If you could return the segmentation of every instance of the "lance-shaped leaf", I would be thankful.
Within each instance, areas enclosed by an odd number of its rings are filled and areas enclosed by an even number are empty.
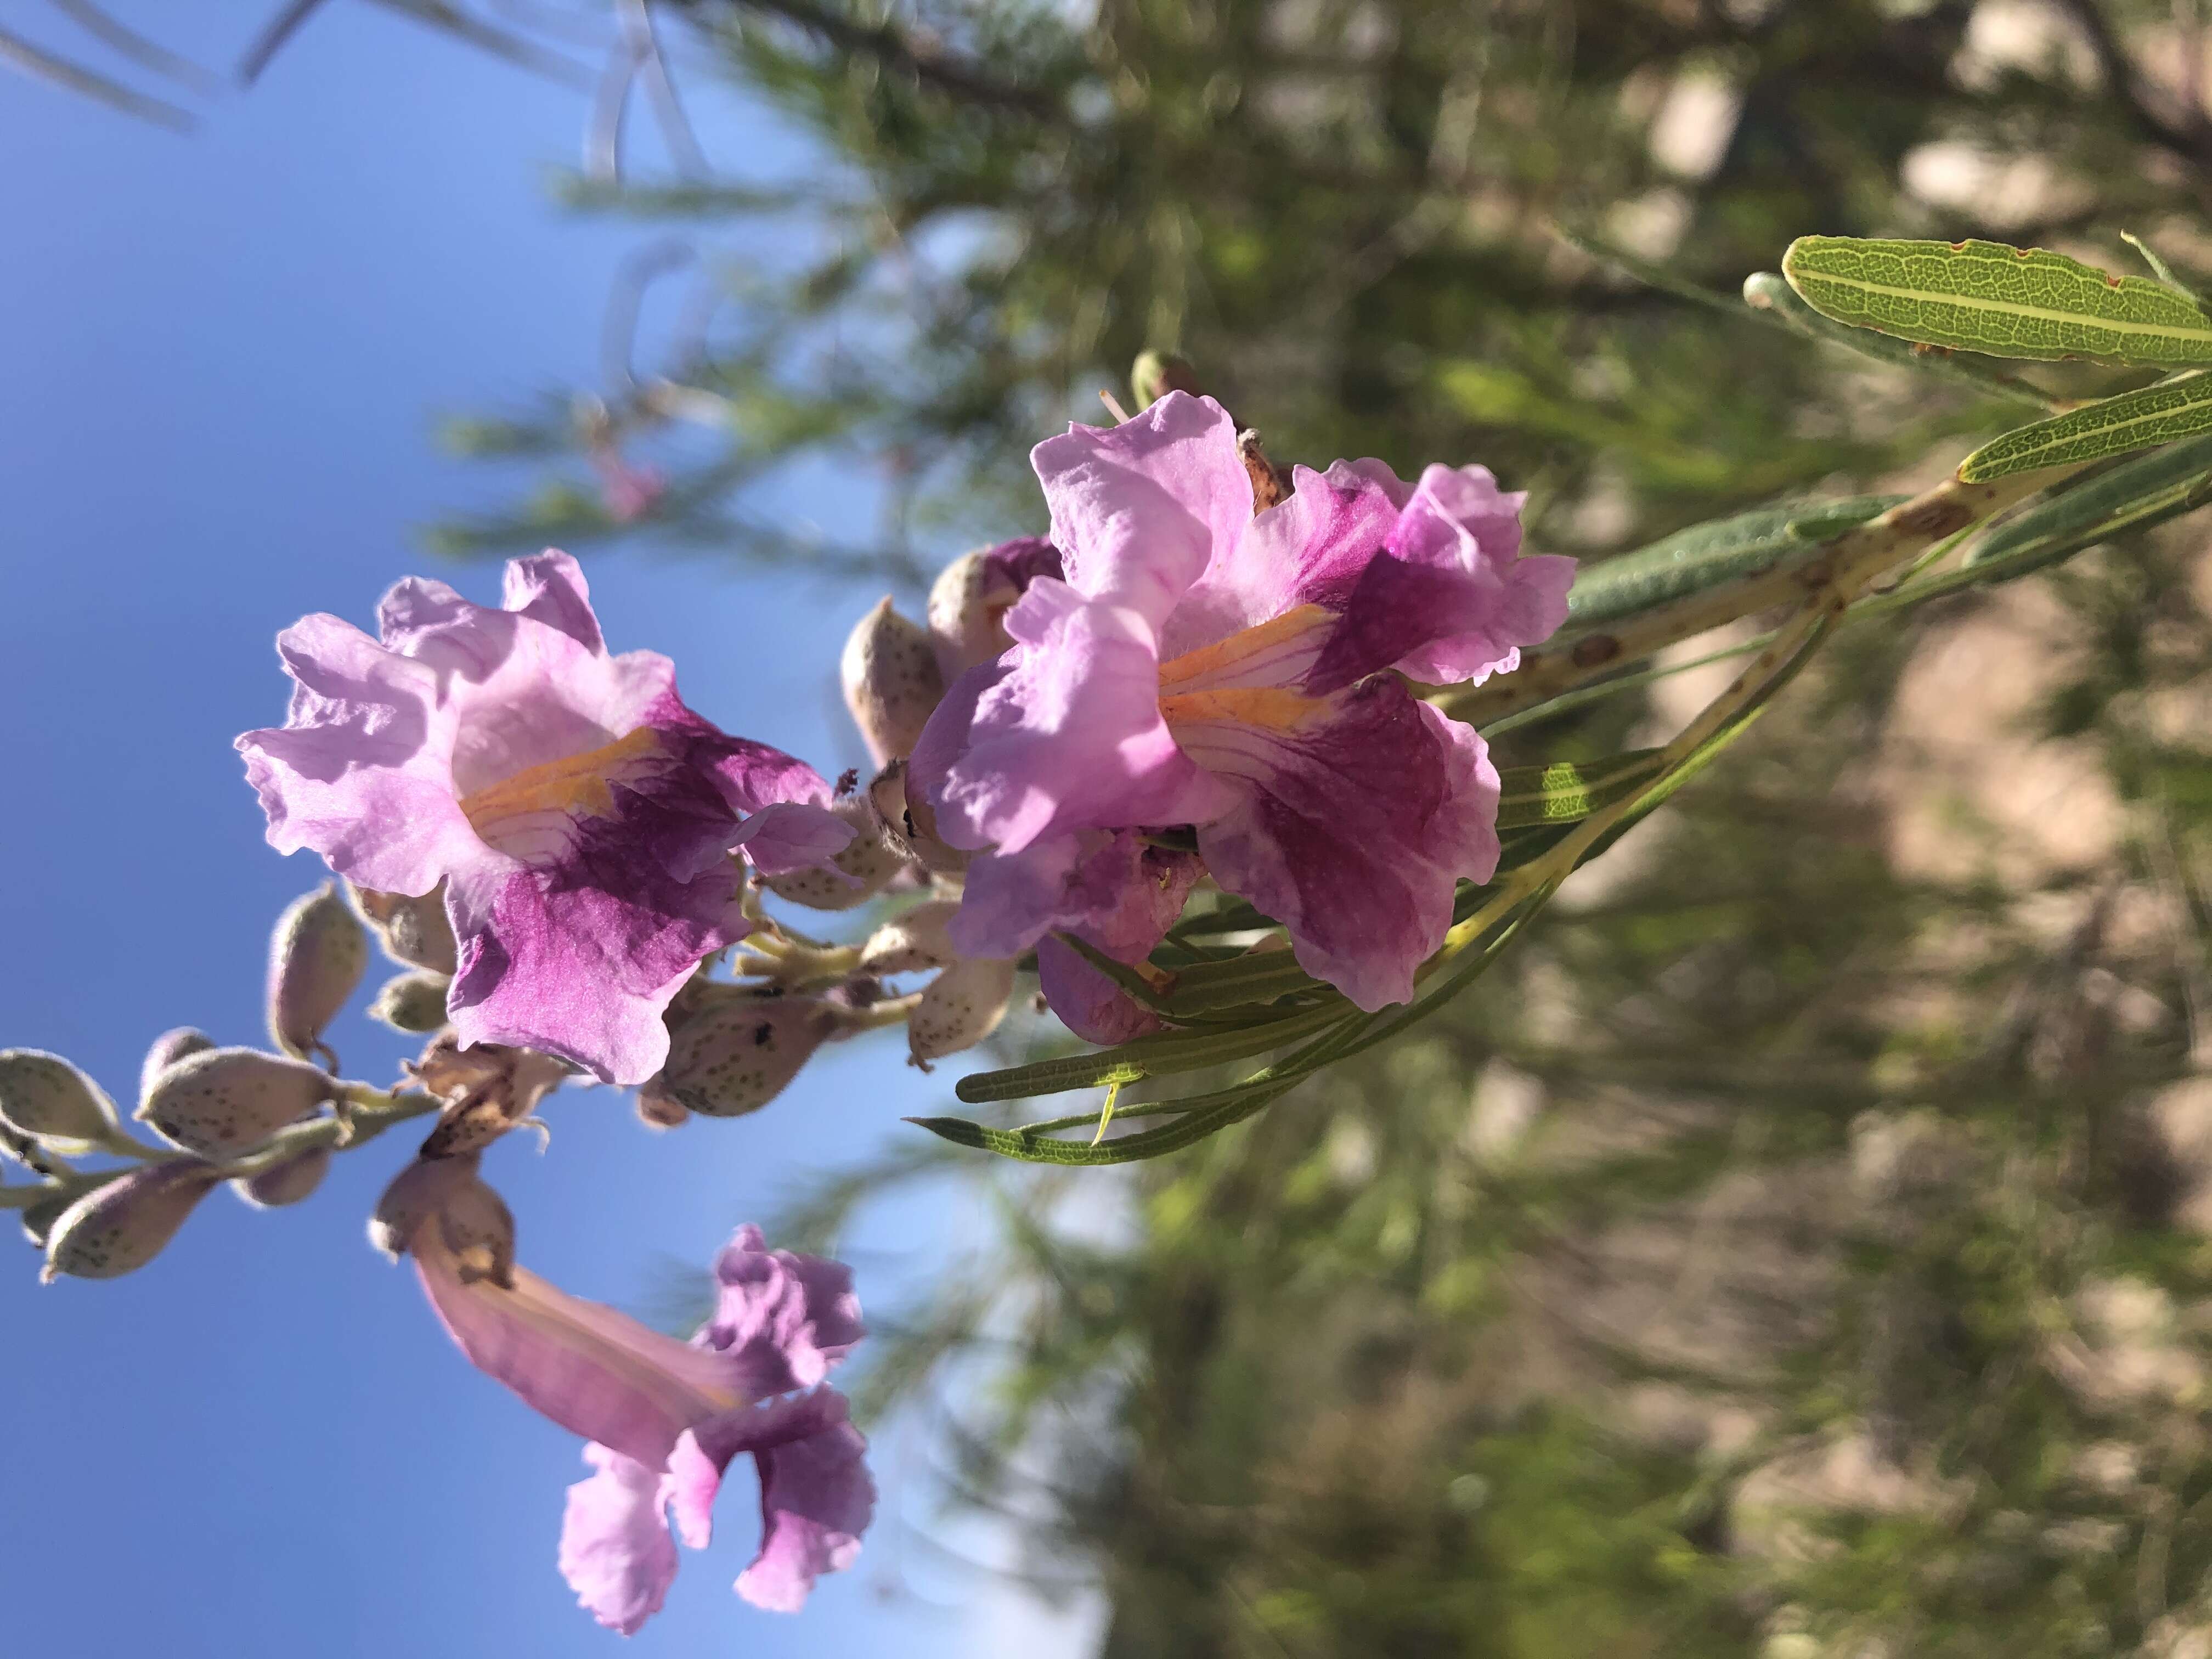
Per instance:
[[[1662,751],[1656,748],[1632,750],[1589,763],[1557,762],[1545,766],[1502,768],[1498,828],[1503,830],[1576,823],[1641,787],[1656,775],[1662,763]]]
[[[1571,636],[1767,570],[1791,560],[1810,560],[1820,546],[1908,498],[1899,495],[1867,495],[1784,504],[1686,528],[1650,544],[1583,568],[1569,592],[1569,616],[1561,635]]]
[[[2137,364],[2185,365],[2212,363],[2212,320],[2187,297],[2148,278],[2118,276],[2059,254],[1978,240],[1957,243],[1810,236],[1795,241],[1784,257],[1783,275],[1814,309],[1836,320],[1926,344],[1999,356],[2049,361],[2080,357]]]
[[[1972,549],[1964,562],[1966,568],[1999,564],[2063,544],[2083,546],[2082,536],[2101,539],[2186,509],[2212,481],[2212,434],[2130,460],[2004,522]]]
[[[1096,1052],[962,1077],[955,1087],[962,1101],[975,1103],[1131,1083],[1150,1077],[1174,1074],[1245,1058],[1308,1037],[1346,1015],[1349,1005],[1340,997],[1322,1006],[1239,1029],[1212,1029],[1152,1035]]]
[[[1972,483],[2051,467],[2075,466],[2212,431],[2212,374],[2193,374],[2102,400],[2064,415],[2009,431],[1970,455],[1959,469],[1959,477]]]

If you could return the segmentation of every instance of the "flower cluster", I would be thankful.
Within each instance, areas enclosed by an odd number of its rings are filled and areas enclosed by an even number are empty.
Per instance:
[[[1045,1006],[1081,1037],[1120,1042],[1160,1023],[1127,987],[1201,890],[1238,899],[1328,997],[1369,1012],[1407,1000],[1451,924],[1458,886],[1493,875],[1500,782],[1480,737],[1425,700],[1424,690],[1506,672],[1563,622],[1571,561],[1521,554],[1520,499],[1478,467],[1431,466],[1410,484],[1373,459],[1279,474],[1214,401],[1173,392],[1114,428],[1074,428],[1035,450],[1051,531],[969,553],[942,573],[917,623],[883,600],[854,629],[842,662],[848,704],[878,771],[836,785],[781,750],[722,731],[684,702],[666,658],[608,650],[576,562],[556,551],[511,562],[496,609],[416,578],[385,595],[373,636],[331,615],[304,617],[276,641],[294,690],[285,723],[237,739],[276,848],[319,854],[335,878],[284,912],[272,941],[266,1000],[271,1051],[172,1031],[148,1055],[137,1115],[159,1144],[127,1131],[106,1094],[63,1059],[28,1049],[0,1053],[0,1148],[43,1176],[21,1212],[52,1276],[105,1277],[143,1267],[222,1182],[262,1207],[307,1197],[334,1156],[415,1116],[435,1119],[371,1220],[372,1241],[411,1260],[437,1317],[471,1363],[584,1441],[592,1475],[571,1489],[558,1559],[585,1607],[627,1633],[661,1607],[682,1541],[703,1546],[723,1474],[742,1453],[758,1466],[765,1535],[737,1589],[760,1607],[795,1609],[817,1577],[853,1561],[875,1501],[860,1434],[826,1377],[863,1334],[848,1272],[741,1231],[716,1261],[717,1309],[688,1342],[562,1291],[516,1263],[514,1219],[480,1170],[485,1152],[578,1076],[636,1089],[639,1116],[659,1129],[767,1106],[824,1043],[899,1024],[921,1067],[988,1040],[1033,971]],[[395,1089],[343,1079],[325,1034],[364,982],[374,939],[394,966],[370,1012],[425,1042]],[[840,943],[799,931],[792,909],[869,913],[868,929]],[[651,481],[610,473],[611,514],[647,510]]]

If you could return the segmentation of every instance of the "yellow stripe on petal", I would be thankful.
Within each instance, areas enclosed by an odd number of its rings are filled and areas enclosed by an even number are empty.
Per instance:
[[[614,811],[611,779],[638,760],[663,752],[659,735],[650,727],[641,727],[625,737],[587,752],[530,768],[462,798],[459,805],[473,827],[488,840],[494,827],[527,815],[557,812],[576,817],[607,817]]]
[[[1296,732],[1325,716],[1331,707],[1328,701],[1278,687],[1245,687],[1164,696],[1160,700],[1160,712],[1172,731],[1179,724],[1226,721],[1283,732]]]
[[[1265,623],[1242,629],[1211,645],[1182,653],[1160,665],[1159,681],[1164,699],[1205,682],[1229,681],[1255,674],[1278,684],[1291,675],[1277,672],[1292,656],[1319,649],[1319,636],[1340,621],[1336,614],[1316,604],[1302,605]],[[1280,658],[1282,662],[1268,663],[1269,658]]]

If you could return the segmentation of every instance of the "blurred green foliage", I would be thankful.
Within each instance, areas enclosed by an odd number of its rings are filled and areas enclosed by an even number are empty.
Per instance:
[[[790,1228],[817,1236],[895,1181],[959,1169],[1000,1219],[884,1337],[867,1397],[928,1407],[959,1452],[946,1501],[1014,1511],[1037,1573],[1103,1589],[1110,1659],[1337,1656],[2034,1656],[2212,1653],[2212,1449],[2203,1424],[2212,1293],[2212,1100],[2200,1096],[2212,775],[2200,685],[2212,646],[2188,517],[1994,593],[1967,594],[1845,633],[1755,733],[1625,844],[1452,1011],[1184,1154],[1117,1175],[1018,1172],[938,1148],[898,1151],[805,1204]],[[653,453],[673,481],[640,522],[664,541],[910,578],[957,544],[1041,527],[1024,455],[1148,349],[1178,349],[1279,459],[1482,460],[1530,496],[1531,544],[1593,557],[1779,495],[1911,487],[2020,414],[1993,395],[1790,333],[1735,297],[1800,234],[1985,236],[2124,265],[2118,232],[2140,232],[2189,274],[2212,184],[2201,9],[2120,0],[1103,0],[1097,8],[691,0],[680,12],[728,79],[783,112],[814,158],[792,179],[569,184],[572,200],[720,237],[711,311],[652,368],[454,434],[480,454]],[[744,515],[748,485],[802,465],[881,488],[880,544],[817,549]],[[1663,684],[1515,729],[1500,760],[1597,759],[1680,717]],[[629,528],[574,482],[437,535],[457,551],[582,541]],[[1656,259],[1691,296],[1635,281],[1559,228]],[[2034,373],[2048,392],[2111,388],[2112,373],[2063,363]]]

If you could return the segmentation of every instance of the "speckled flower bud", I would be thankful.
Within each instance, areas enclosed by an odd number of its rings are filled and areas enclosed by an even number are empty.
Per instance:
[[[893,760],[868,787],[866,795],[879,836],[896,851],[937,874],[963,872],[974,854],[951,847],[938,836],[934,809],[918,794],[908,795],[903,761]]]
[[[374,1248],[394,1261],[409,1250],[410,1240],[462,1189],[478,1182],[479,1156],[471,1153],[442,1159],[417,1159],[398,1172],[380,1197],[368,1224],[368,1239]]]
[[[458,946],[445,907],[445,888],[442,883],[426,895],[416,896],[389,893],[349,884],[348,890],[356,910],[377,937],[386,956],[404,965],[450,976],[457,970]]]
[[[73,1064],[56,1054],[33,1049],[0,1050],[0,1125],[64,1158],[93,1151],[118,1130],[114,1108],[102,1091]]]
[[[314,1146],[279,1162],[253,1176],[233,1180],[230,1185],[240,1199],[255,1208],[270,1208],[291,1205],[305,1200],[317,1189],[331,1167],[333,1153],[329,1146]]]
[[[765,878],[766,890],[787,901],[826,911],[852,908],[872,899],[908,866],[904,858],[884,841],[866,796],[854,793],[838,796],[828,809],[854,830],[854,840],[831,860],[836,872],[815,866]]]
[[[870,975],[884,976],[948,966],[958,958],[948,939],[949,924],[960,908],[957,900],[934,900],[923,902],[890,920],[872,935],[862,948],[860,969]]]
[[[897,613],[887,596],[858,623],[847,641],[840,667],[847,704],[878,766],[910,753],[945,689],[929,631]]]
[[[137,1168],[78,1198],[55,1219],[46,1240],[46,1262],[40,1276],[44,1283],[63,1275],[97,1279],[118,1277],[144,1266],[173,1238],[197,1205],[222,1177],[216,1169],[198,1160],[179,1158]]]
[[[963,672],[997,659],[1013,644],[1003,620],[1036,576],[1060,574],[1060,557],[1045,538],[1027,538],[974,550],[952,562],[939,574],[930,592],[927,616],[940,672],[947,686]]]
[[[418,969],[393,976],[382,985],[368,1010],[369,1016],[397,1030],[413,1034],[425,1034],[440,1030],[447,1024],[449,980],[445,975]]]
[[[151,1044],[142,1065],[139,1098],[143,1103],[161,1075],[176,1063],[191,1054],[216,1048],[213,1039],[194,1028],[179,1027],[164,1033]]]
[[[272,933],[267,987],[267,1007],[271,1038],[283,1052],[301,1059],[318,1050],[327,1053],[321,1042],[322,1033],[361,984],[368,963],[367,937],[360,921],[337,893],[335,883],[327,883],[286,908]]]
[[[313,1065],[248,1048],[227,1048],[194,1053],[168,1068],[158,1078],[135,1115],[174,1145],[209,1158],[229,1159],[264,1143],[280,1130],[313,1115],[322,1104],[336,1097],[335,1079]]]
[[[926,988],[908,1023],[911,1063],[927,1071],[935,1060],[973,1047],[988,1038],[1000,1024],[1014,990],[1015,969],[1012,960],[978,959],[961,960],[939,973]]]
[[[658,1080],[657,1093],[702,1115],[720,1117],[739,1116],[768,1105],[793,1079],[819,1046],[839,1030],[848,1017],[842,1010],[814,998],[736,993],[704,1003],[672,1025],[670,1054]]]
[[[438,1211],[437,1222],[445,1245],[452,1252],[463,1284],[485,1279],[511,1289],[515,1253],[515,1227],[512,1213],[500,1194],[478,1178],[453,1188]]]

